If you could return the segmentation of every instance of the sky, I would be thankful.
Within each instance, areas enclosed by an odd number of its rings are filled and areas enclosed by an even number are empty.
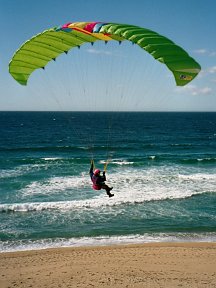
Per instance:
[[[215,35],[216,19],[216,0],[190,0],[186,1],[168,0],[105,0],[62,1],[50,0],[6,0],[0,0],[0,34],[1,38],[0,51],[0,111],[38,111],[57,110],[61,111],[70,110],[101,110],[170,111],[216,111],[216,39]],[[47,29],[69,22],[77,22],[79,21],[94,21],[126,23],[148,28],[169,38],[188,52],[202,67],[200,74],[189,84],[183,87],[176,87],[175,82],[171,74],[164,65],[156,61],[144,51],[127,43],[119,45],[113,43],[105,45],[100,43],[93,46],[89,44],[83,45],[79,51],[74,49],[69,54],[58,57],[56,62],[48,64],[45,70],[36,71],[31,75],[27,86],[22,86],[13,79],[8,71],[8,65],[15,51],[26,41],[35,35]]]

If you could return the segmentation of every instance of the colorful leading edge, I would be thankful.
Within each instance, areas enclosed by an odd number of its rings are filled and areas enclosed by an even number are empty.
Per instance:
[[[151,30],[133,25],[112,23],[92,22],[76,22],[74,23],[68,23],[60,27],[55,27],[45,31],[35,36],[26,42],[17,50],[9,64],[9,71],[13,78],[21,84],[26,85],[29,77],[33,71],[39,68],[44,68],[49,61],[54,60],[62,53],[67,53],[71,48],[78,47],[85,43],[93,43],[99,40],[106,41],[115,40],[120,42],[126,40],[138,45],[150,54],[157,60],[166,65],[175,77],[176,85],[183,86],[187,84],[195,78],[201,69],[200,65],[184,50],[169,39]]]

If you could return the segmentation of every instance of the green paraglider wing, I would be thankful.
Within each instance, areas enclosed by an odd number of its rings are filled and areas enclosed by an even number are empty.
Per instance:
[[[157,60],[166,65],[173,74],[177,85],[179,86],[183,86],[192,81],[197,75],[201,69],[200,65],[182,48],[169,39],[151,30],[136,26],[124,24],[107,23],[97,22],[78,22],[74,23],[68,23],[60,27],[49,29],[35,36],[26,42],[17,50],[9,64],[9,71],[13,78],[21,84],[26,85],[29,77],[34,70],[45,67],[48,62],[57,58],[60,54],[68,52],[71,48],[78,47],[87,42],[93,43],[98,40],[107,41],[114,40],[119,41],[128,40],[135,44],[139,45],[142,49],[146,51],[150,54]]]

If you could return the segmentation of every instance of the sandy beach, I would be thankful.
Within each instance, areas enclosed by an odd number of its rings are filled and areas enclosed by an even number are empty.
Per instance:
[[[3,253],[0,254],[0,288],[25,287],[132,287],[200,287],[216,287],[216,243],[154,243],[149,244],[117,246],[68,248],[52,249],[32,251]]]

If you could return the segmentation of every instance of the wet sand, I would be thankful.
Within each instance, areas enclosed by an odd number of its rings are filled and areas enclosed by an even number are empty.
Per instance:
[[[0,253],[0,288],[23,287],[45,287],[49,288],[56,287],[95,287],[99,288],[104,287],[141,287],[150,288],[164,287],[168,288],[183,287],[192,287],[196,288],[209,287],[207,288],[216,287],[216,243],[151,243],[153,244],[130,245],[118,246],[69,248],[52,249],[20,252]]]

